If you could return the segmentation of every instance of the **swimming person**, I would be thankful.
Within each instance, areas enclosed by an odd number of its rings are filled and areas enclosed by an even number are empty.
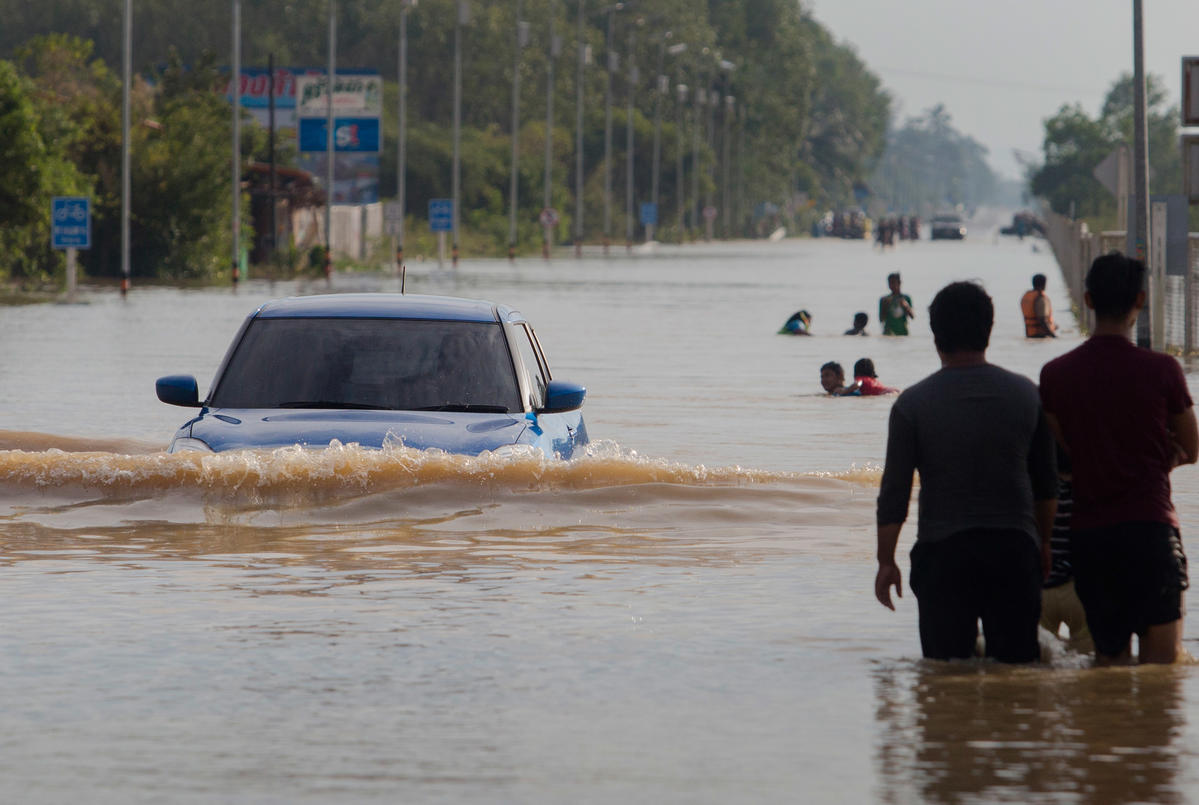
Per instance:
[[[805,310],[801,310],[792,314],[777,333],[781,334],[802,335],[810,335],[810,329],[811,315]]]
[[[864,329],[868,323],[868,315],[864,312],[859,312],[854,314],[853,325],[849,330],[845,331],[844,335],[869,335]]]
[[[846,387],[843,367],[835,361],[830,361],[820,367],[820,377],[821,385],[827,393],[833,396],[845,396],[858,395],[856,387]]]
[[[930,323],[942,369],[902,392],[891,408],[884,470],[878,497],[876,599],[892,610],[891,587],[901,594],[901,574],[894,558],[900,532],[907,515],[915,471],[921,482],[916,542],[911,552],[910,585],[917,598],[919,630],[923,656],[932,659],[972,658],[981,618],[987,656],[1003,662],[1026,663],[1040,659],[1038,635],[1042,582],[1050,567],[1050,538],[1057,500],[1057,477],[1052,436],[1035,385],[1025,377],[988,363],[985,355],[994,321],[994,303],[979,284],[955,281],[938,292],[929,309]]]
[[[854,387],[858,389],[862,396],[874,396],[899,393],[898,389],[885,386],[878,379],[873,362],[868,358],[860,358],[853,367],[854,381]]]
[[[879,317],[882,324],[884,335],[908,335],[908,319],[915,319],[911,297],[901,293],[901,280],[899,272],[889,274],[887,279],[890,293],[880,298],[879,303]]]

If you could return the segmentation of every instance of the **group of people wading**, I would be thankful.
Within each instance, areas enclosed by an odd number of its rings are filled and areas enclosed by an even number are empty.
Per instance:
[[[1181,366],[1173,357],[1135,346],[1129,335],[1145,302],[1143,263],[1114,252],[1096,259],[1087,273],[1085,302],[1095,313],[1095,329],[1082,345],[1042,366],[1039,385],[985,360],[995,314],[992,300],[978,283],[954,282],[939,291],[929,308],[929,319],[942,369],[900,393],[890,412],[885,466],[878,497],[876,598],[893,610],[892,592],[902,595],[901,574],[894,558],[900,530],[907,516],[914,472],[920,472],[918,520],[909,581],[917,599],[920,640],[925,658],[946,659],[974,657],[980,620],[988,658],[1021,664],[1041,659],[1038,625],[1047,614],[1054,632],[1060,619],[1090,634],[1097,664],[1131,662],[1132,635],[1137,635],[1140,663],[1169,663],[1182,658],[1183,594],[1188,585],[1187,563],[1171,498],[1170,471],[1199,458],[1199,429]],[[1029,338],[1053,337],[1056,330],[1041,274],[1021,302]],[[1072,624],[1059,610],[1070,599],[1083,611]],[[1058,517],[1059,496],[1069,508],[1069,517]]]

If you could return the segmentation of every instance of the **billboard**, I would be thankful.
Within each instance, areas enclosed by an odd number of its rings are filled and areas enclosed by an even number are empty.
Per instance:
[[[335,176],[333,194],[335,203],[371,203],[378,200],[379,151],[381,147],[382,79],[377,70],[348,69],[337,71],[333,97],[335,109]],[[312,173],[318,183],[323,185],[325,177],[326,123],[325,72],[324,67],[279,67],[274,72],[275,125],[278,135],[295,143],[299,151],[298,166]],[[242,107],[250,112],[257,123],[265,128],[269,123],[271,73],[267,69],[250,67],[241,69],[239,88]],[[219,89],[231,103],[232,99],[231,81]]]

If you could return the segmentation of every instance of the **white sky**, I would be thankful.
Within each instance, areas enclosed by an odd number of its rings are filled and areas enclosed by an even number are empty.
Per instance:
[[[851,45],[892,94],[898,122],[939,102],[944,103],[957,129],[989,147],[991,165],[999,174],[1015,178],[1021,173],[1012,151],[1017,148],[1040,161],[1044,119],[1053,116],[1063,104],[1079,102],[1092,117],[1098,113],[1107,90],[1122,72],[1133,72],[1132,0],[800,0],[839,42]],[[1145,70],[1165,80],[1170,105],[1181,105],[1181,56],[1199,56],[1199,0],[1143,0]]]

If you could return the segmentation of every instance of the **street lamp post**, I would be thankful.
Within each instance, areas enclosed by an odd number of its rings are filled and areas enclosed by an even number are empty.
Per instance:
[[[626,251],[631,251],[634,234],[634,130],[633,120],[635,95],[639,77],[639,73],[634,61],[635,32],[630,32],[629,41],[629,54],[626,123]]]
[[[399,133],[397,145],[397,192],[398,216],[396,242],[396,270],[401,270],[403,266],[406,205],[406,153],[407,119],[406,109],[407,93],[407,16],[411,9],[417,4],[417,0],[401,0],[400,21],[400,32],[398,70],[399,78],[398,101],[398,119]]]
[[[240,264],[240,190],[241,178],[240,117],[241,98],[240,94],[241,62],[241,0],[233,0],[232,9],[232,68],[231,72],[232,108],[232,255],[231,281],[235,285],[239,282]]]
[[[514,65],[512,108],[512,144],[510,185],[509,242],[508,256],[510,261],[515,259],[517,235],[518,175],[519,135],[520,75],[521,52],[527,42],[528,26],[521,19],[522,0],[517,0],[516,19],[516,31]]]
[[[706,90],[703,86],[704,82],[697,76],[693,97],[692,111],[693,115],[692,128],[692,188],[690,213],[691,217],[689,228],[692,232],[692,238],[694,238],[694,229],[697,223],[695,219],[697,210],[701,205],[699,193],[699,149],[700,131],[703,126],[703,116],[702,107],[705,102]]]
[[[676,85],[678,105],[678,118],[676,130],[676,188],[678,240],[680,244],[684,242],[685,228],[685,176],[684,169],[685,105],[689,88],[681,82]]]
[[[656,212],[659,207],[659,192],[660,170],[662,110],[664,98],[669,90],[669,79],[663,74],[665,53],[676,55],[685,51],[688,46],[684,43],[677,43],[668,48],[666,44],[672,37],[672,31],[667,31],[662,35],[659,51],[658,67],[655,79],[655,115],[651,178],[651,201]],[[654,238],[656,224],[647,224],[646,240],[651,242]]]
[[[730,129],[731,118],[735,111],[735,98],[731,94],[725,96],[722,143],[722,198],[723,224],[722,239],[729,239],[731,232],[732,211],[731,206],[731,191],[729,179],[730,171],[730,154],[731,150]]]
[[[603,220],[603,245],[604,255],[608,253],[611,225],[611,193],[612,187],[611,170],[612,130],[612,75],[619,67],[619,56],[613,49],[613,21],[615,13],[623,8],[623,3],[617,3],[605,9],[606,19],[605,57],[606,61],[605,86],[604,175]]]
[[[553,109],[554,91],[554,68],[556,59],[559,54],[561,44],[555,32],[555,17],[554,8],[550,7],[549,36],[546,78],[546,109],[544,185],[543,214],[547,216],[552,208],[552,182],[553,164],[552,160],[554,121]],[[542,218],[543,232],[543,257],[548,260],[550,256],[553,226],[547,218]]]
[[[462,73],[461,34],[463,25],[469,22],[469,7],[468,0],[458,0],[455,25],[454,88],[452,167],[452,265],[457,268],[459,255],[460,209],[460,141],[461,117]]]
[[[336,79],[336,0],[328,0],[328,61],[326,82],[326,172],[325,229],[325,272],[327,281],[331,280],[332,270],[332,261],[331,212],[334,196],[335,166],[335,144],[336,134],[334,126],[333,101]]]
[[[120,292],[123,297],[127,294],[130,284],[130,207],[131,203],[130,122],[130,115],[132,70],[131,66],[132,34],[132,0],[124,0],[123,31],[122,129],[121,217],[121,260],[122,278]]]
[[[582,253],[583,221],[583,86],[586,51],[584,40],[584,10],[585,0],[578,0],[577,33],[577,47],[576,116],[576,146],[575,161],[576,165],[574,233],[575,251],[576,258],[580,258]]]

